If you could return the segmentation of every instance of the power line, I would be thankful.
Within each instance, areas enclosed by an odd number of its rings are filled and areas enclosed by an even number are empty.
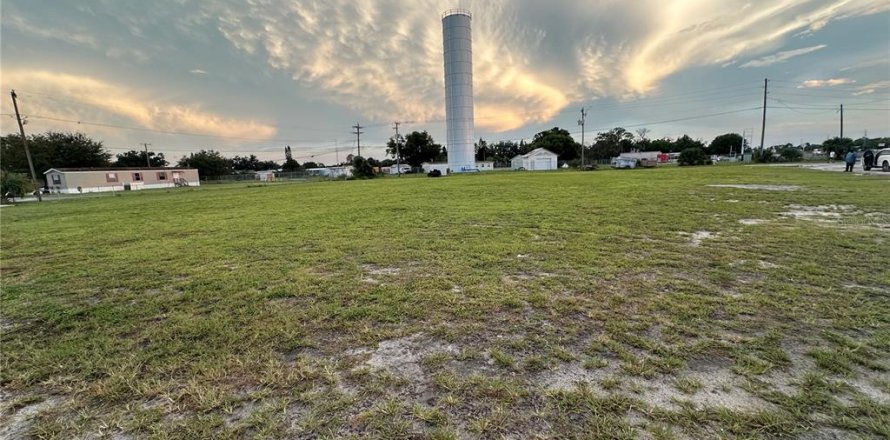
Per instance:
[[[359,123],[356,123],[356,125],[351,127],[355,129],[352,133],[356,135],[357,156],[361,157],[360,135],[364,133],[360,130],[363,128]]]

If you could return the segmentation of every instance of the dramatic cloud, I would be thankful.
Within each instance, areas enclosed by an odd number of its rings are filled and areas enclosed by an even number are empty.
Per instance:
[[[764,67],[783,62],[795,57],[818,51],[826,47],[824,44],[805,48],[778,52],[774,54],[750,61],[741,65],[740,68]]]
[[[756,54],[780,45],[783,39],[802,30],[817,30],[833,19],[870,14],[888,9],[887,5],[861,0],[839,2],[792,0],[776,1],[756,7],[745,1],[676,0],[644,0],[629,6],[626,2],[580,3],[568,0],[544,5],[528,0],[466,1],[473,12],[475,85],[478,125],[489,129],[506,130],[549,119],[574,101],[602,96],[625,98],[653,92],[662,78],[695,65],[730,65],[739,56]],[[264,57],[271,68],[288,71],[294,79],[318,91],[320,98],[354,108],[375,119],[435,120],[443,117],[443,86],[440,12],[452,5],[451,1],[342,0],[296,2],[280,0],[209,5],[205,15],[219,17],[219,31],[237,48],[251,55]],[[774,54],[745,63],[741,67],[764,67],[826,47],[821,45]],[[616,25],[633,22],[633,27]]]
[[[855,83],[856,81],[849,78],[832,78],[834,79],[820,80],[807,80],[802,83],[798,88],[822,88]]]
[[[375,121],[442,121],[444,112],[441,12],[456,5],[453,0],[225,0],[197,2],[161,0],[148,9],[137,3],[97,0],[70,7],[34,8],[31,2],[11,0],[4,4],[3,26],[31,38],[66,42],[98,52],[108,59],[166,66],[171,79],[187,71],[193,79],[213,70],[213,79],[236,85],[245,81],[228,66],[238,66],[271,83],[284,75],[298,85],[290,95],[308,101],[331,103]],[[783,50],[795,35],[817,32],[832,21],[890,11],[890,3],[867,0],[778,0],[754,2],[747,0],[656,0],[579,2],[575,0],[465,0],[459,3],[472,10],[477,127],[500,131],[548,121],[578,102],[599,98],[626,100],[659,93],[666,78],[699,66],[765,67],[825,48],[825,44],[793,50]],[[46,15],[56,17],[46,26],[34,26]],[[71,7],[83,14],[74,20]],[[101,73],[85,68],[94,77]]]
[[[132,121],[140,127],[158,130],[187,132],[217,136],[266,139],[274,137],[277,131],[273,126],[254,121],[226,117],[202,110],[199,106],[156,101],[146,94],[89,77],[41,71],[4,71],[3,84],[28,84],[28,90],[22,93],[24,100],[28,101],[28,114],[38,117],[64,119],[79,118],[83,115],[100,120],[117,120]],[[88,106],[92,110],[86,113],[82,106]]]

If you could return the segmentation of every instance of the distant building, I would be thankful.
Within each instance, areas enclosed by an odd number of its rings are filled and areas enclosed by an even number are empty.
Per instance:
[[[275,176],[276,170],[264,170],[262,171],[256,171],[255,175],[257,179],[263,182],[268,182],[275,181]]]
[[[131,190],[167,188],[181,186],[200,186],[198,169],[172,168],[143,168],[51,168],[44,173],[48,189],[53,192],[69,194]]]
[[[428,173],[432,171],[432,170],[436,170],[440,171],[443,176],[448,174],[448,163],[424,163],[421,165],[424,173]]]
[[[558,155],[544,148],[538,148],[526,154],[515,156],[511,161],[511,168],[515,170],[521,169],[538,171],[543,170],[556,170],[558,166]]]
[[[304,170],[310,176],[316,176],[334,178],[338,178],[343,177],[347,178],[352,177],[352,166],[342,166],[340,167],[312,168]]]

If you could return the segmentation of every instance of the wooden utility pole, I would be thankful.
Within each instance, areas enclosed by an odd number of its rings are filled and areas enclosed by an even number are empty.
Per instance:
[[[358,122],[356,125],[352,127],[356,130],[352,133],[357,136],[357,156],[361,157],[360,142],[360,135],[364,133],[360,130],[363,128]]]
[[[152,144],[148,143],[142,143],[145,152],[147,165],[148,168],[151,168],[151,165],[149,157],[148,146]]]
[[[396,121],[393,127],[395,131],[396,156],[397,160],[397,169],[398,177],[402,176],[401,175],[400,152],[400,144],[401,142],[399,132],[399,128],[400,122]]]
[[[582,106],[581,113],[581,118],[578,122],[582,129],[581,136],[582,134],[581,147],[581,169],[584,170],[585,162],[585,157],[584,153],[585,147],[585,131],[586,115],[586,111]]]
[[[843,108],[843,104],[841,104],[840,107],[840,138],[843,139],[844,135],[844,119],[843,112],[844,112]]]
[[[36,174],[32,159],[27,142],[22,120],[19,111],[17,104],[17,96],[14,90],[11,90],[11,95],[18,124],[29,168],[31,175],[32,184],[35,186],[38,200],[42,202],[42,197],[41,188],[38,186]]]
[[[764,147],[765,129],[766,119],[767,105],[768,83],[768,79],[764,79],[764,87],[763,106],[762,127],[761,134],[760,149],[762,150]]]

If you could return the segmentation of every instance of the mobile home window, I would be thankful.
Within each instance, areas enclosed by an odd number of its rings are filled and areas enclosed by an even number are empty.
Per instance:
[[[140,173],[133,173],[133,180],[138,182],[143,180],[142,178],[142,174]]]
[[[106,173],[106,181],[109,182],[118,182],[118,180],[117,173]]]
[[[61,176],[57,174],[53,174],[52,177],[52,181],[54,185],[60,185],[61,183]]]
[[[165,180],[167,179],[167,175],[166,172],[158,172],[157,175],[157,179],[160,180]]]

